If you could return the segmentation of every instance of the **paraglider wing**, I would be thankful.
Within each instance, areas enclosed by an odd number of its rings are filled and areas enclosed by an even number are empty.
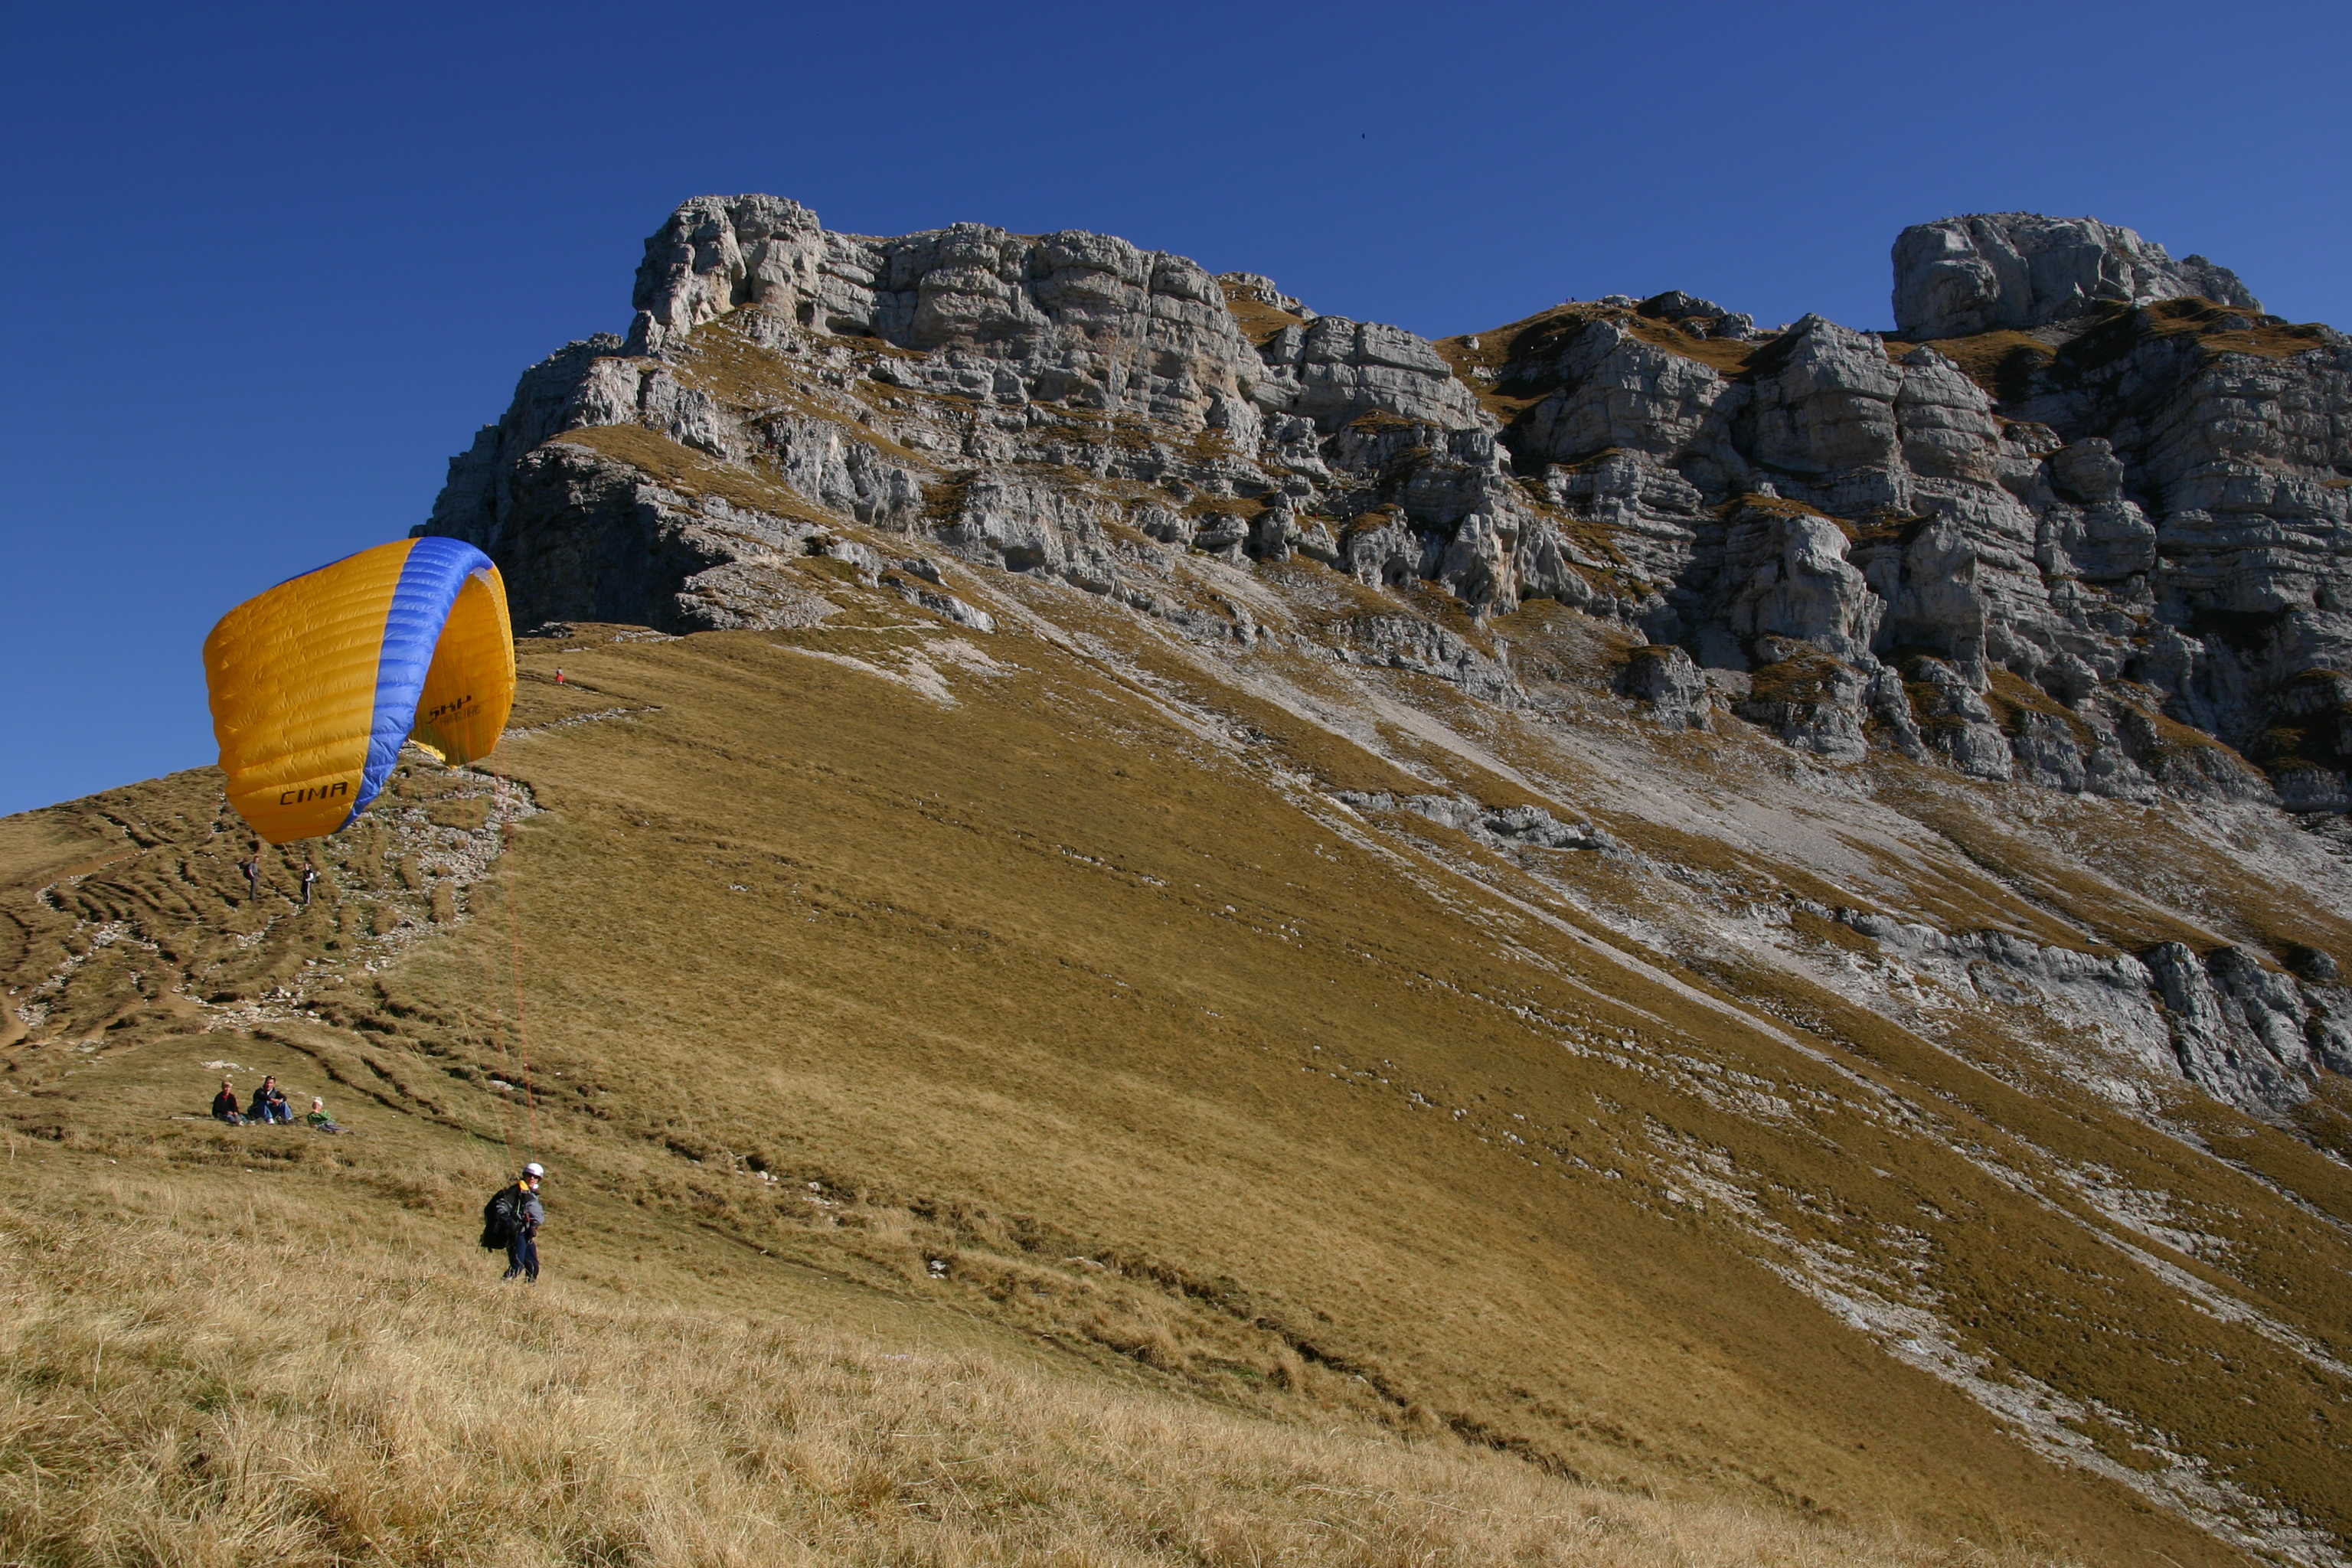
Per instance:
[[[281,584],[229,611],[205,640],[205,658],[214,722],[230,802],[264,839],[279,844],[331,833],[348,824],[380,791],[411,733],[457,763],[487,756],[503,731],[514,697],[514,654],[502,581],[487,555],[457,540],[422,537],[378,546]]]

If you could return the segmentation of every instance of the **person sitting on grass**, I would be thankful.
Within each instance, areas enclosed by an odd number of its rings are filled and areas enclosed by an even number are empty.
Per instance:
[[[273,1075],[266,1075],[262,1083],[254,1092],[247,1110],[247,1121],[266,1123],[274,1122],[290,1124],[293,1119],[290,1104]]]
[[[332,1133],[341,1132],[345,1130],[333,1121],[325,1109],[321,1098],[314,1097],[311,1102],[311,1107],[305,1118],[307,1124],[316,1131]]]
[[[230,1125],[242,1125],[246,1120],[239,1110],[239,1102],[230,1079],[225,1077],[218,1092],[212,1102],[211,1112],[215,1119]]]

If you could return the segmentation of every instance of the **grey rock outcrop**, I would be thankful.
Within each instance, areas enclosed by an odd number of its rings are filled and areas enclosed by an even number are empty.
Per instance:
[[[634,298],[637,314],[627,346],[650,354],[704,323],[748,304],[826,334],[870,337],[905,349],[950,351],[942,363],[921,365],[924,384],[935,389],[996,398],[1041,399],[1201,423],[1213,408],[1238,409],[1259,372],[1213,279],[1193,262],[1103,236],[1070,232],[1029,238],[975,223],[887,240],[826,232],[805,206],[772,195],[748,195],[688,201],[647,244]]]
[[[1886,605],[1847,559],[1848,540],[1833,521],[1808,509],[1750,501],[1735,512],[1723,542],[1720,580],[1727,590],[1720,617],[1745,646],[1755,651],[1765,638],[1802,641],[1837,659],[1850,663],[1866,661]]]
[[[1561,305],[1498,332],[1433,344],[1399,328],[1314,313],[1271,281],[1080,232],[1025,237],[972,223],[888,239],[832,233],[798,203],[749,195],[688,201],[647,243],[630,335],[574,343],[525,374],[510,409],[456,460],[428,529],[475,540],[513,564],[518,610],[528,618],[636,618],[673,630],[784,613],[723,601],[801,533],[839,517],[974,562],[1055,578],[1194,629],[1210,629],[1164,583],[1172,556],[1323,563],[1380,591],[1430,584],[1485,621],[1548,597],[1684,656],[1637,659],[1625,686],[1664,723],[1710,722],[1709,678],[1738,678],[1729,711],[1817,755],[1849,763],[1893,750],[1972,775],[2131,797],[2280,798],[2308,811],[2352,805],[2352,341],[2263,316],[2235,276],[2096,221],[1990,214],[1915,226],[1896,244],[1898,314],[1906,335],[1949,339],[1943,353],[1806,317],[1773,333],[1681,290]],[[1330,656],[1437,675],[1483,699],[1520,702],[1508,665],[1404,609],[1332,624]],[[1236,605],[1213,635],[1251,644],[1257,627]],[[713,503],[765,521],[713,524]]]
[[[1262,275],[1241,272],[1220,274],[1217,280],[1230,300],[1236,299],[1249,300],[1308,321],[1314,321],[1318,314],[1297,299],[1280,290],[1274,280]]]
[[[2048,1047],[2074,1076],[2116,1104],[2156,1110],[2155,1087],[2184,1080],[2217,1099],[2264,1116],[2290,1111],[2313,1097],[2320,1070],[2340,1073],[2352,1067],[2352,994],[2337,984],[2332,962],[2314,952],[2300,974],[2267,965],[2241,947],[2222,946],[2201,957],[2184,942],[2163,942],[2136,955],[2090,953],[2043,945],[2000,930],[1953,934],[1874,912],[1822,910],[1873,941],[1908,973],[1933,979],[1955,993],[1990,1003],[2032,1007],[2064,1026]]]
[[[1908,342],[1809,316],[1774,332],[1683,291],[1563,304],[1496,332],[1432,343],[1399,328],[1314,312],[1274,283],[1082,233],[1024,237],[974,223],[892,238],[833,234],[794,202],[739,195],[688,202],[647,244],[631,333],[573,342],[524,374],[508,411],[456,459],[425,530],[480,542],[504,566],[518,622],[632,621],[665,631],[806,626],[837,613],[805,574],[810,560],[971,635],[993,630],[985,570],[1050,579],[1234,658],[1305,655],[1548,723],[1578,710],[1560,681],[1612,682],[1641,721],[1675,731],[1759,729],[1837,771],[1890,753],[1985,784],[2334,813],[2352,810],[2352,340],[2264,316],[2232,275],[2094,222],[2000,215],[1920,226],[1898,242],[1898,304]],[[2317,1072],[2352,1069],[2352,998],[2315,952],[2280,969],[2237,948],[2086,957],[2007,936],[1869,926],[1854,927],[1950,988],[2071,1022],[2097,1044],[2084,1068],[2122,1100],[2168,1075],[2264,1115],[2299,1104]],[[1538,870],[1548,852],[1613,847],[1605,833],[1558,813],[1435,794],[1345,799],[1437,822]],[[1507,618],[1540,598],[1575,611],[1583,656],[1522,652],[1562,615]]]
[[[1431,794],[1399,796],[1381,792],[1341,791],[1335,797],[1354,809],[1365,811],[1407,811],[1436,824],[1452,828],[1489,847],[1510,847],[1551,850],[1620,850],[1622,847],[1609,834],[1586,821],[1566,822],[1541,807],[1528,805],[1493,806],[1458,796]]]
[[[1509,702],[1516,688],[1506,667],[1456,634],[1414,616],[1359,616],[1334,628],[1334,651],[1344,660],[1439,677],[1487,701]]]
[[[2176,263],[2162,246],[2146,241],[2135,231],[2086,218],[2053,218],[2024,212],[1962,216],[1907,227],[1895,243],[1894,310],[1899,331],[1913,339],[1954,338],[1999,330],[2030,330],[2082,315],[2100,304],[2140,305],[2182,298],[2201,298],[2260,311],[2259,302],[2231,271],[2194,255]]]
[[[2285,1110],[2309,1098],[2311,1073],[2319,1065],[2342,1072],[2348,1061],[2345,996],[2298,984],[2293,977],[2263,966],[2240,948],[2221,947],[2200,961],[2192,950],[2178,942],[2160,944],[2141,957],[2164,1003],[2173,1047],[2183,1076],[2217,1097],[2243,1106]]]
[[[1647,714],[1660,724],[1677,729],[1711,729],[1712,693],[1704,674],[1682,648],[1670,646],[1652,646],[1634,649],[1620,679],[1624,692],[1643,704]]]

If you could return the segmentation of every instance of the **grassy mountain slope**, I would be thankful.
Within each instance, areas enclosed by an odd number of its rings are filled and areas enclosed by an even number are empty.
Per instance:
[[[792,568],[844,609],[810,629],[654,639],[599,627],[525,644],[526,700],[488,773],[404,767],[392,798],[324,848],[319,900],[294,907],[295,856],[274,854],[257,902],[234,868],[249,843],[199,772],[0,824],[12,1291],[97,1342],[144,1346],[111,1374],[65,1358],[23,1362],[16,1397],[175,1398],[128,1447],[184,1525],[243,1499],[315,1553],[431,1562],[477,1550],[429,1540],[480,1500],[379,1528],[211,1479],[191,1447],[225,1409],[377,1456],[376,1489],[412,1440],[456,1456],[502,1449],[501,1421],[478,1411],[368,1439],[373,1415],[171,1352],[174,1334],[269,1341],[320,1378],[396,1352],[425,1408],[476,1399],[473,1366],[521,1335],[539,1372],[497,1370],[478,1397],[525,1425],[539,1400],[601,1402],[565,1461],[600,1475],[562,1534],[479,1547],[478,1560],[695,1561],[702,1536],[650,1534],[709,1485],[694,1464],[627,1495],[618,1452],[677,1453],[710,1430],[764,1431],[767,1388],[835,1423],[859,1392],[929,1410],[922,1438],[866,1435],[865,1471],[747,1458],[722,1495],[783,1533],[724,1545],[751,1562],[788,1535],[855,1561],[1120,1560],[1580,1561],[1575,1510],[1639,1493],[1698,1521],[1661,1561],[1891,1559],[1840,1530],[2030,1546],[2086,1562],[2221,1563],[2250,1548],[2324,1560],[2352,1513],[2341,1479],[2346,1173],[2313,1145],[2183,1091],[2167,1112],[2204,1147],[2125,1116],[2036,1057],[2016,1015],[1951,1009],[1931,1039],[1837,981],[1853,933],[1808,908],[1896,908],[2094,948],[2144,927],[2352,948],[2326,910],[2269,909],[2258,878],[2219,864],[2186,897],[2149,858],[2083,847],[2212,834],[2100,802],[2020,803],[1893,767],[1828,807],[1816,777],[1761,739],[1566,727],[1480,709],[1426,678],[1263,653],[1213,659],[1070,588],[1018,579],[959,587],[999,616],[989,637],[932,620],[815,557]],[[1197,1540],[1119,1521],[1101,1470],[998,1480],[987,1508],[923,1490],[925,1442],[1097,1452],[1093,1408],[1142,1426]],[[529,1307],[464,1282],[479,1197],[526,1148],[551,1164],[551,1280]],[[1430,787],[1589,816],[1631,852],[1503,848],[1396,805]],[[223,1061],[327,1096],[352,1135],[219,1128],[196,1117]],[[1328,1486],[1382,1499],[1321,1534],[1264,1497],[1218,1489],[1273,1452],[1309,1457]],[[1402,1495],[1469,1496],[1499,1535],[1433,1557],[1399,1537]],[[1607,657],[1588,623],[1542,605],[1503,626],[1524,667]],[[9,1453],[14,1551],[76,1560],[29,1486],[22,1436]],[[952,1365],[1022,1419],[941,1415],[939,1368]],[[1346,606],[1346,581],[1300,563],[1295,599]],[[709,1360],[790,1362],[739,1398]],[[1726,1507],[1788,1521],[1768,1548],[1729,1527]],[[1204,1520],[1266,1517],[1211,1551]],[[259,1523],[206,1551],[265,1555]],[[1739,931],[1794,898],[1769,942]]]
[[[1880,1530],[1843,1531],[1782,1512],[1642,1498],[1550,1478],[1504,1455],[1369,1433],[1342,1420],[1276,1422],[1115,1384],[940,1313],[866,1292],[778,1286],[772,1268],[759,1302],[711,1300],[724,1265],[670,1275],[633,1268],[634,1290],[572,1281],[525,1297],[437,1258],[432,1221],[345,1209],[331,1187],[177,1171],[160,1182],[98,1173],[57,1152],[38,1156],[41,1196],[8,1195],[1,1339],[16,1386],[1,1426],[0,1536],[14,1563],[1035,1563],[1661,1564],[1758,1563],[2020,1566],[2050,1560],[2028,1548],[1925,1542]]]

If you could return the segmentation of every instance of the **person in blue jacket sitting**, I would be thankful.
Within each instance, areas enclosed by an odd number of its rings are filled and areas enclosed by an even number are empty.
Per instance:
[[[273,1122],[290,1124],[294,1119],[289,1101],[273,1076],[269,1074],[254,1092],[247,1108],[247,1116],[248,1121],[268,1123]]]

